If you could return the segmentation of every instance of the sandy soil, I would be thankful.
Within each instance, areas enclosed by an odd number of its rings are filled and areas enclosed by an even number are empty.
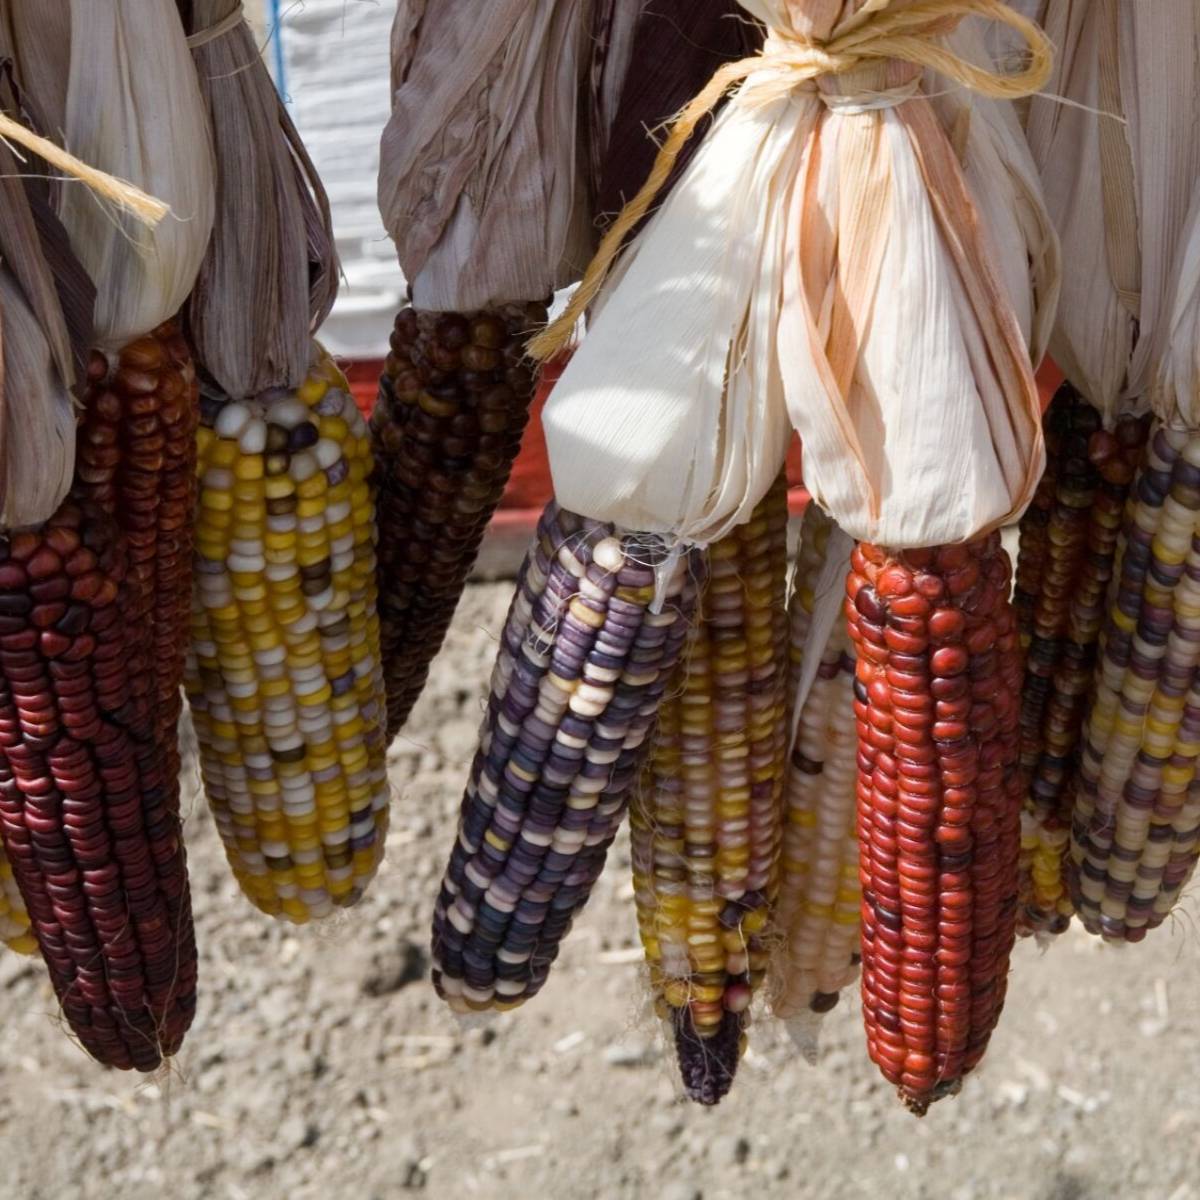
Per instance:
[[[628,875],[628,843],[622,842],[544,993],[526,1010],[468,1029],[446,1012],[427,983],[427,927],[510,585],[473,586],[406,739],[393,749],[394,813],[387,862],[364,905],[331,926],[298,931],[262,918],[239,896],[195,785],[188,790],[188,824],[203,987],[199,1017],[172,1073],[151,1081],[100,1071],[63,1036],[41,968],[7,953],[0,962],[0,1197],[40,1200],[98,1197],[247,1200],[385,1200],[418,1191],[432,1197],[653,1197],[665,1200],[782,1197],[1080,1200],[1121,1195],[1129,1200],[1200,1200],[1200,960],[1191,901],[1177,921],[1139,948],[1116,952],[1074,933],[1043,955],[1026,943],[1016,953],[1007,1012],[984,1066],[959,1097],[937,1105],[923,1122],[910,1118],[865,1057],[854,996],[828,1018],[819,1065],[803,1062],[782,1030],[762,1016],[733,1096],[713,1113],[680,1100],[668,1047],[645,1009]]]

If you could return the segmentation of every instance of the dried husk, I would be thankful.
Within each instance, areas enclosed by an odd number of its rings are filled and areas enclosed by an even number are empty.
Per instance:
[[[1152,4],[1132,4],[1114,0],[1048,0],[1042,13],[1046,31],[1059,48],[1054,74],[1044,94],[1031,103],[1027,128],[1029,142],[1041,170],[1047,207],[1062,239],[1064,266],[1062,302],[1050,352],[1065,374],[1111,425],[1122,413],[1144,410],[1144,393],[1154,373],[1153,355],[1169,300],[1167,292],[1177,262],[1191,187],[1200,172],[1200,143],[1194,134],[1200,117],[1200,8],[1191,0],[1157,0]]]
[[[11,529],[37,524],[51,516],[69,490],[73,474],[75,453],[75,414],[70,395],[56,366],[54,354],[38,319],[8,266],[0,266],[0,442],[0,527]]]
[[[337,294],[338,270],[328,199],[315,168],[273,84],[248,25],[243,21],[223,34],[195,46],[192,52],[200,89],[210,121],[217,166],[217,208],[214,232],[187,308],[188,332],[200,364],[228,396],[247,397],[277,386],[294,389],[304,382],[312,337],[331,309]],[[238,9],[240,0],[190,0],[188,33],[214,29]]]
[[[619,104],[614,106],[611,93],[601,96],[592,140],[597,152],[595,213],[598,224],[604,228],[639,189],[652,168],[664,123],[694,97],[722,64],[755,52],[762,43],[762,29],[750,20],[736,0],[653,0],[640,14],[627,53]],[[712,122],[706,122],[693,138],[663,191],[664,196],[682,173]],[[615,55],[611,48],[605,59],[605,84],[614,70],[607,61]]]
[[[62,186],[58,213],[70,236],[72,247],[97,285],[96,342],[101,348],[116,349],[177,313],[193,285],[209,241],[214,215],[214,166],[207,119],[174,0],[70,0],[70,72],[64,123],[66,146],[86,163],[129,181],[171,206],[170,215],[153,229],[103,206],[84,186]]]
[[[45,135],[60,143],[65,135],[66,101],[70,62],[70,6],[62,0],[46,3],[35,0],[4,0],[0,5],[0,18],[5,26],[9,46],[18,64],[21,87],[34,98],[38,117],[37,125]]]
[[[600,180],[609,149],[609,139],[625,96],[627,85],[637,87],[637,74],[629,75],[643,16],[650,0],[593,0],[592,36],[593,48],[590,63],[590,85],[589,145],[592,181]],[[692,0],[688,8],[704,9],[710,0]]]
[[[485,6],[401,0],[392,29],[393,107],[381,144],[379,206],[417,308],[464,312],[541,299],[578,277],[593,249],[586,167],[587,144],[581,124],[582,94],[590,67],[591,0],[490,0]]]
[[[935,107],[918,93],[946,91],[943,79],[921,80],[919,68],[889,60],[757,101],[754,86],[772,78],[767,67],[736,94],[666,202],[621,260],[594,309],[587,336],[552,394],[544,418],[556,491],[564,505],[589,516],[705,545],[745,520],[782,465],[793,424],[804,440],[806,484],[821,505],[851,537],[901,548],[954,543],[993,530],[1024,508],[1043,469],[1040,408],[1032,367],[1057,294],[1055,238],[1009,120],[986,112],[989,101],[950,97]],[[825,42],[859,6],[826,0],[743,0],[743,7],[770,28]],[[894,0],[871,0],[871,12],[905,7]],[[950,130],[939,119],[949,104],[955,114]],[[998,211],[1011,214],[992,228],[985,222]]]
[[[1150,394],[1150,404],[1156,416],[1171,425],[1195,430],[1200,429],[1200,183],[1196,188],[1171,287],[1171,305],[1160,329],[1159,342],[1154,356],[1156,374]]]

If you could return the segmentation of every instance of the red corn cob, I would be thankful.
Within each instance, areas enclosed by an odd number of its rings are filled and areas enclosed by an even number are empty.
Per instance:
[[[116,525],[100,509],[68,500],[41,529],[0,537],[0,832],[65,1017],[86,1050],[105,1065],[150,1071],[178,1049],[194,1014],[196,963],[185,862],[177,810],[177,783],[158,737],[151,703],[134,685],[147,631],[130,619],[137,588],[128,586],[128,549]]]
[[[997,533],[968,544],[893,554],[863,543],[854,553],[848,584],[847,617],[858,657],[854,699],[859,741],[858,822],[862,900],[862,998],[870,1055],[915,1113],[922,1114],[932,1101],[957,1090],[963,1076],[979,1063],[1003,1005],[1008,961],[1015,934],[1021,793],[1018,754],[1021,663],[1014,615],[1009,599],[1010,569]]]

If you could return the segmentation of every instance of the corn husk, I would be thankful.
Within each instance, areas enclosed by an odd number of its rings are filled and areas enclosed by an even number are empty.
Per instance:
[[[153,229],[112,211],[81,185],[64,185],[58,211],[76,253],[97,285],[96,338],[98,346],[115,350],[176,314],[193,286],[212,231],[214,208],[214,168],[207,120],[179,18],[172,0],[70,0],[70,72],[65,111],[65,144],[77,156],[94,167],[131,182],[171,206],[170,215]]]
[[[51,516],[68,491],[72,480],[75,452],[75,414],[70,396],[55,365],[55,356],[38,319],[10,270],[0,265],[0,436],[4,452],[0,457],[0,527],[11,529],[36,524]]]
[[[595,212],[599,227],[606,227],[641,186],[654,163],[663,124],[696,95],[720,65],[756,52],[762,41],[762,30],[749,20],[736,0],[656,0],[643,8],[631,38],[618,105],[613,106],[611,94],[602,97],[592,141],[597,147]],[[701,142],[711,122],[706,122],[679,160],[661,196],[666,196]],[[605,54],[605,82],[613,72],[608,62],[616,52]]]
[[[65,134],[66,100],[70,62],[70,6],[61,0],[50,3],[38,3],[27,0],[4,0],[0,5],[0,22],[4,25],[8,50],[16,59],[21,86],[31,97],[37,112],[37,126],[47,136],[60,143]]]
[[[1049,0],[1042,13],[1047,32],[1060,50],[1047,92],[1030,104],[1027,133],[1043,178],[1046,203],[1062,240],[1064,260],[1063,296],[1050,351],[1065,375],[1111,424],[1123,413],[1143,410],[1144,394],[1154,372],[1153,354],[1169,302],[1167,292],[1176,265],[1192,183],[1200,173],[1200,143],[1194,135],[1200,115],[1200,8],[1191,0],[1156,0],[1151,4],[1104,0]]]
[[[589,145],[592,181],[599,181],[609,149],[609,139],[625,96],[627,82],[636,87],[637,78],[629,79],[629,70],[635,54],[635,44],[641,22],[650,0],[593,0],[592,51],[590,59],[590,86]],[[709,0],[691,0],[689,8],[704,9]]]
[[[1159,342],[1155,355],[1155,376],[1150,394],[1150,404],[1156,416],[1174,426],[1200,430],[1200,184],[1198,182],[1187,219],[1176,271],[1172,280],[1170,309],[1160,328]]]
[[[188,331],[199,362],[228,396],[247,397],[277,386],[296,389],[306,376],[312,336],[330,311],[337,294],[338,269],[328,200],[314,166],[272,82],[250,28],[243,22],[193,49],[196,72],[211,126],[219,180],[214,234],[187,307]],[[189,34],[215,29],[239,8],[239,0],[190,0]]]
[[[488,0],[487,5],[435,4],[420,0],[400,0],[393,28],[393,112],[382,138],[378,203],[417,308],[465,312],[540,299],[576,278],[589,259],[594,243],[586,176],[587,146],[580,124],[581,94],[590,69],[591,0]]]
[[[735,95],[671,195],[619,263],[596,304],[588,333],[551,397],[543,416],[556,492],[564,505],[592,517],[705,545],[745,521],[782,465],[793,424],[805,443],[805,481],[817,502],[853,537],[900,548],[953,543],[995,528],[1023,510],[1043,469],[1040,408],[1032,367],[1057,294],[1055,237],[1009,122],[986,111],[992,102],[958,94],[950,130],[922,94],[946,91],[949,85],[903,63],[875,62],[775,98],[767,65]],[[824,0],[742,0],[750,14],[793,39],[828,40],[860,6]],[[1021,213],[989,228],[983,218],[998,211]],[[905,7],[896,0],[871,0],[870,11]]]
[[[7,142],[0,141],[0,526],[7,528],[34,524],[49,517],[65,495],[73,477],[76,419],[69,390],[82,375],[91,331],[95,289],[70,250],[66,235],[52,212],[50,201],[55,187],[44,164],[27,154],[21,160]],[[0,77],[0,108],[29,128],[35,127],[27,98],[19,94],[6,70]],[[0,60],[13,60],[12,30],[7,9],[0,9]]]

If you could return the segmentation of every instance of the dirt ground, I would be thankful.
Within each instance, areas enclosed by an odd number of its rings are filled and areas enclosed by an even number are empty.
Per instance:
[[[818,1066],[805,1064],[782,1029],[762,1015],[733,1096],[715,1112],[700,1111],[680,1099],[666,1042],[644,1006],[624,841],[542,995],[523,1011],[466,1028],[444,1009],[427,982],[427,930],[510,584],[473,586],[407,736],[391,753],[395,800],[387,860],[366,902],[330,926],[295,931],[258,915],[237,893],[201,795],[189,786],[187,823],[202,974],[201,1012],[172,1073],[151,1081],[100,1071],[62,1034],[42,969],[7,953],[0,960],[0,1196],[5,1200],[158,1200],[386,1200],[413,1192],[450,1200],[466,1197],[651,1197],[662,1200],[780,1197],[993,1200],[1200,1200],[1200,954],[1191,901],[1176,922],[1140,947],[1116,952],[1074,933],[1044,954],[1026,943],[1016,952],[1007,1011],[984,1066],[957,1098],[942,1102],[921,1122],[908,1115],[865,1057],[855,997],[848,997],[827,1021]]]

